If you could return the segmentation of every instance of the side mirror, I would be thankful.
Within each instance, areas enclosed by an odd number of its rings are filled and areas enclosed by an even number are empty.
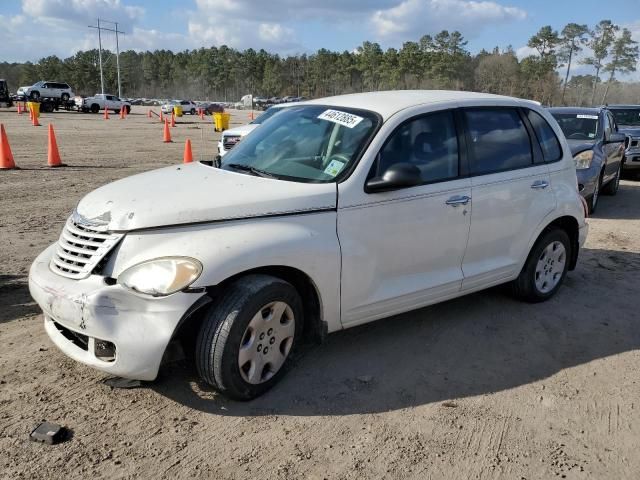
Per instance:
[[[381,177],[374,177],[367,181],[365,191],[369,193],[386,191],[401,188],[405,188],[419,185],[422,183],[421,172],[417,166],[407,163],[397,163],[390,166]]]
[[[626,135],[622,133],[617,132],[613,132],[605,139],[605,143],[620,143],[625,142],[626,138]]]

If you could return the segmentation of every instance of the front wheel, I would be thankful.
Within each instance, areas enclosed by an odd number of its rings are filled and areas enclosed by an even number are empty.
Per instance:
[[[602,189],[602,173],[596,182],[594,187],[594,191],[588,203],[589,209],[589,214],[591,215],[595,213],[597,208],[601,187]]]
[[[250,400],[270,389],[284,375],[293,351],[299,342],[302,333],[303,317],[302,301],[296,289],[289,283],[277,278],[266,275],[249,275],[238,280],[229,286],[218,303],[210,308],[203,321],[196,341],[196,364],[199,375],[203,380],[228,397],[239,400]]]
[[[69,98],[69,94],[65,93],[64,93],[61,95],[61,99],[63,102],[67,102],[68,101],[70,97]]]
[[[39,99],[40,95],[38,91],[32,91],[30,94],[30,98],[33,100],[35,100]]]
[[[520,274],[512,285],[514,294],[522,300],[533,303],[545,301],[552,297],[560,287],[567,273],[569,260],[571,256],[571,245],[569,237],[565,231],[558,228],[552,228],[543,233],[534,245]]]
[[[196,109],[194,108],[193,108],[190,110],[190,114],[193,115],[197,114],[196,113]]]

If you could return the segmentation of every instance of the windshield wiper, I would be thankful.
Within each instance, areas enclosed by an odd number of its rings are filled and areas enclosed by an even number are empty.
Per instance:
[[[258,169],[254,167],[247,165],[241,164],[231,163],[225,165],[227,166],[240,171],[245,171],[264,178],[277,178],[276,176],[264,170]]]

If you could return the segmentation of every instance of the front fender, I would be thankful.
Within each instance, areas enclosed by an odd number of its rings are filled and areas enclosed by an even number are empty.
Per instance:
[[[203,273],[191,287],[205,287],[214,286],[235,275],[261,267],[282,266],[294,268],[306,274],[315,286],[320,300],[323,320],[327,324],[329,332],[341,329],[339,303],[340,253],[336,230],[336,211],[207,223],[136,231],[127,233],[104,267],[104,274],[116,278],[126,269],[143,261],[166,256],[189,256],[197,259],[203,264]]]

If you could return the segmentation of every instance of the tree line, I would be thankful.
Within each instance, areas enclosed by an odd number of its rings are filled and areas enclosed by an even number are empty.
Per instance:
[[[163,50],[139,52],[131,50],[120,53],[122,93],[127,97],[170,98],[190,98],[235,102],[244,94],[267,97],[288,95],[314,97],[386,89],[441,88],[479,91],[533,99],[549,105],[594,105],[611,101],[640,103],[640,83],[618,82],[617,76],[636,71],[639,53],[630,31],[606,19],[593,26],[571,23],[559,31],[544,25],[527,43],[537,54],[519,60],[512,47],[483,50],[473,56],[467,48],[467,42],[460,32],[444,30],[434,35],[424,35],[417,41],[407,41],[400,47],[383,50],[378,43],[366,41],[353,51],[338,52],[321,49],[312,54],[282,56],[259,49],[236,50],[225,45],[178,52]],[[97,49],[77,53],[65,60],[52,55],[33,63],[0,63],[0,77],[7,79],[12,89],[44,79],[69,82],[78,94],[93,94],[101,89]],[[105,92],[117,93],[115,54],[103,50]],[[572,76],[571,71],[578,63],[588,66],[593,73]]]

